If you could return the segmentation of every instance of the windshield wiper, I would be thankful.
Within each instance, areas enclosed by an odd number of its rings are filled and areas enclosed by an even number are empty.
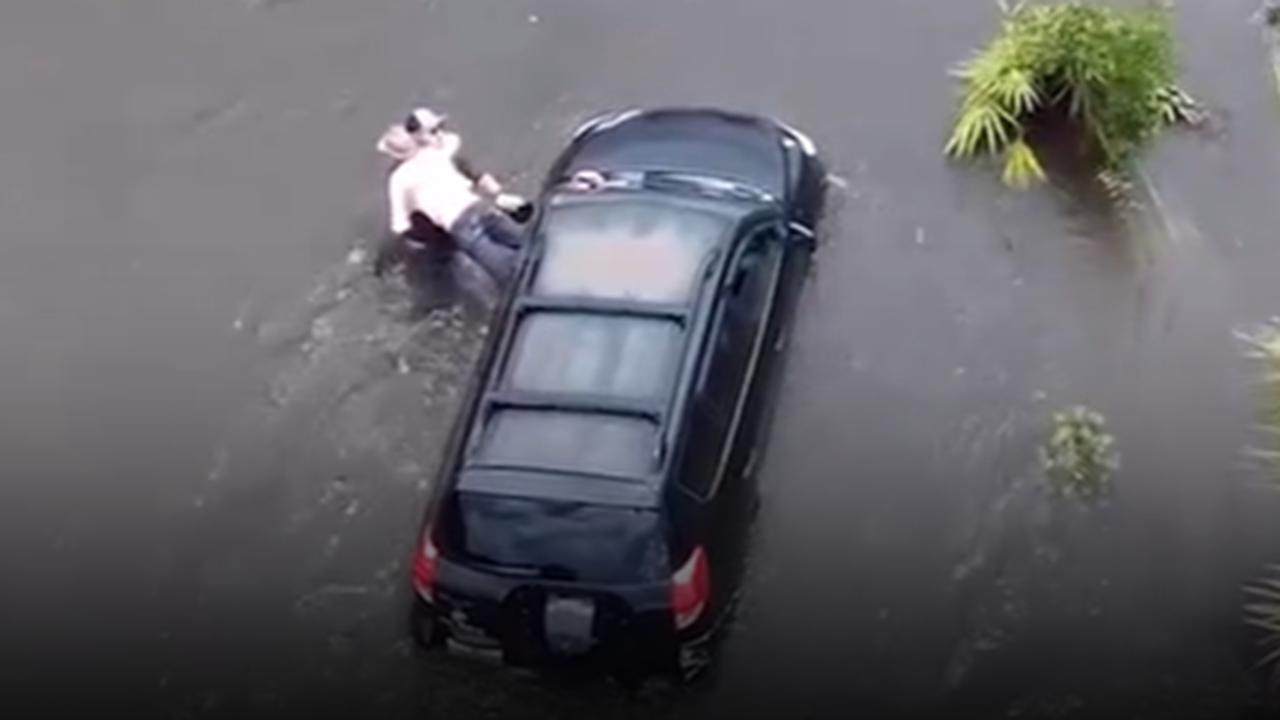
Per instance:
[[[772,202],[772,196],[752,186],[730,180],[670,171],[648,171],[646,175],[646,184],[666,184],[702,194],[764,202]]]

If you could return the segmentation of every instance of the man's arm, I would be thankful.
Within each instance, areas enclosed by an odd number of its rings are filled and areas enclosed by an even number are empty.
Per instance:
[[[396,170],[391,175],[388,181],[389,229],[393,234],[398,235],[405,233],[411,228],[410,212],[407,201],[407,194],[403,174]]]
[[[454,155],[453,160],[455,166],[461,174],[468,178],[481,192],[494,197],[502,193],[502,186],[492,175],[480,172],[466,156]]]
[[[502,186],[491,174],[481,172],[469,158],[461,153],[462,140],[460,136],[455,133],[448,133],[443,138],[443,148],[449,153],[458,172],[472,182],[476,189],[494,199],[503,192]]]

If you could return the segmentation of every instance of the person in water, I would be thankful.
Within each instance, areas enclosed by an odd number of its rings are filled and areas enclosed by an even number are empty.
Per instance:
[[[523,230],[507,213],[527,209],[527,200],[506,192],[491,174],[480,173],[460,154],[461,137],[447,128],[445,117],[427,108],[416,108],[406,120],[388,129],[379,140],[378,149],[398,162],[388,178],[389,228],[394,241],[430,246],[449,239],[500,284],[509,279],[515,271]]]

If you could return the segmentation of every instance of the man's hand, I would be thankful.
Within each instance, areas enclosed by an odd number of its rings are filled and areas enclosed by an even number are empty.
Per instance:
[[[520,196],[508,193],[499,193],[494,198],[494,204],[499,208],[505,211],[512,212],[518,210],[526,204],[526,201]]]
[[[503,186],[491,175],[485,172],[476,183],[477,188],[482,192],[492,197],[497,198],[502,195]]]

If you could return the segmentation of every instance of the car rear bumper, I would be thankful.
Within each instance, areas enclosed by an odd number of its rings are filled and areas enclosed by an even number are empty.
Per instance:
[[[662,676],[690,677],[706,666],[708,638],[683,638],[672,629],[667,630],[658,625],[659,617],[638,617],[622,631],[613,633],[589,651],[571,656],[557,654],[528,626],[520,628],[510,627],[499,635],[470,625],[455,614],[415,597],[413,612],[415,624],[424,623],[434,627],[436,644],[451,655],[467,660],[541,672],[579,671],[630,676]]]

